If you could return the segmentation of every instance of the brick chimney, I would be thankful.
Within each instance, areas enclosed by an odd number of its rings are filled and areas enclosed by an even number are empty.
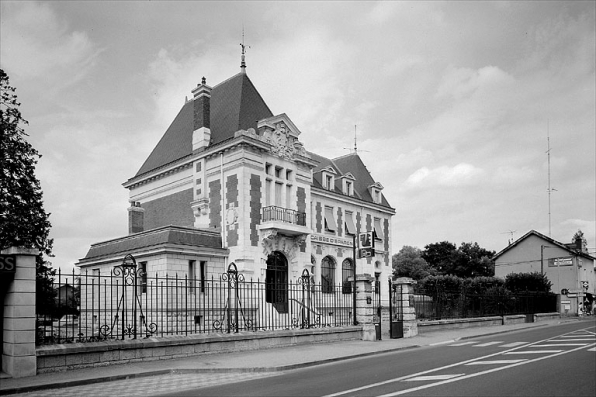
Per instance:
[[[128,209],[129,231],[129,235],[132,234],[144,231],[144,215],[145,209],[140,206],[140,203],[134,201]]]
[[[210,126],[210,100],[212,87],[206,85],[206,79],[203,77],[201,82],[192,92],[194,96],[194,128],[192,141],[193,147],[193,151],[209,146],[211,137]]]

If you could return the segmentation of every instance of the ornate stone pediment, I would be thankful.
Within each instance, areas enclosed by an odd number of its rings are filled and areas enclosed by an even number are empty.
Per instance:
[[[271,230],[264,233],[262,240],[263,252],[266,258],[271,253],[275,251],[282,252],[290,263],[295,257],[297,252],[300,248],[300,246],[305,240],[305,236],[298,236],[294,238],[284,236],[279,234],[275,230]]]
[[[267,143],[271,144],[271,154],[290,160],[293,159],[294,155],[299,155],[304,157],[308,157],[302,144],[298,139],[300,132],[297,128],[285,114],[281,114],[261,121],[258,124],[259,135],[261,140]]]

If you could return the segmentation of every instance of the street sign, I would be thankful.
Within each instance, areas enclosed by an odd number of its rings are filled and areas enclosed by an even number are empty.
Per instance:
[[[366,258],[371,257],[375,255],[374,238],[374,232],[367,232],[363,233],[360,233],[358,237],[358,243],[359,247],[358,254],[359,258]]]
[[[583,289],[588,290],[589,286],[589,282],[587,281],[583,281],[581,282],[582,284]]]

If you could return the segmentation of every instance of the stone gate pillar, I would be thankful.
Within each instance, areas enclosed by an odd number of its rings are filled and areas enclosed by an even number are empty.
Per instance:
[[[362,340],[371,341],[376,341],[376,335],[375,326],[373,322],[372,288],[372,283],[374,279],[370,274],[360,274],[356,276],[356,321],[363,327]]]
[[[390,298],[402,302],[403,314],[403,334],[404,338],[416,336],[418,333],[417,321],[414,304],[414,285],[416,281],[407,277],[400,277],[402,278],[397,278],[392,281],[392,286],[401,286],[401,297],[392,297]],[[400,287],[396,290],[399,291]]]
[[[38,250],[12,247],[2,251],[3,259],[10,258],[14,258],[14,276],[10,275],[11,279],[3,287],[3,296],[1,295],[3,310],[2,361],[2,371],[13,377],[23,377],[36,375],[36,348],[35,344],[36,336],[36,256],[40,254]],[[3,270],[6,272],[6,265]],[[12,259],[7,260],[12,263]]]

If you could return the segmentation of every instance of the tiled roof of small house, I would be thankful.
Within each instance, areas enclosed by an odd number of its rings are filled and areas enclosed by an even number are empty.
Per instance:
[[[587,259],[592,260],[596,260],[596,257],[594,257],[588,253],[574,248],[568,245],[555,240],[545,235],[534,230],[530,230],[530,231],[494,255],[492,259],[496,261],[497,259],[510,250],[516,247],[525,240],[529,237],[533,235],[538,237],[548,243],[567,251],[571,254],[581,256]]]
[[[235,132],[241,129],[257,128],[257,121],[274,116],[246,74],[240,73],[213,87],[210,100],[211,114],[210,122],[211,136],[211,144],[216,144],[234,136]],[[189,155],[192,153],[192,137],[194,126],[194,105],[192,100],[183,105],[180,111],[136,175],[138,176]]]
[[[103,242],[94,244],[90,248],[85,257],[81,261],[78,265],[84,265],[87,260],[103,258],[119,254],[124,254],[137,251],[142,249],[162,247],[166,245],[185,246],[192,248],[200,247],[221,250],[221,234],[215,231],[175,226],[170,225]]]

